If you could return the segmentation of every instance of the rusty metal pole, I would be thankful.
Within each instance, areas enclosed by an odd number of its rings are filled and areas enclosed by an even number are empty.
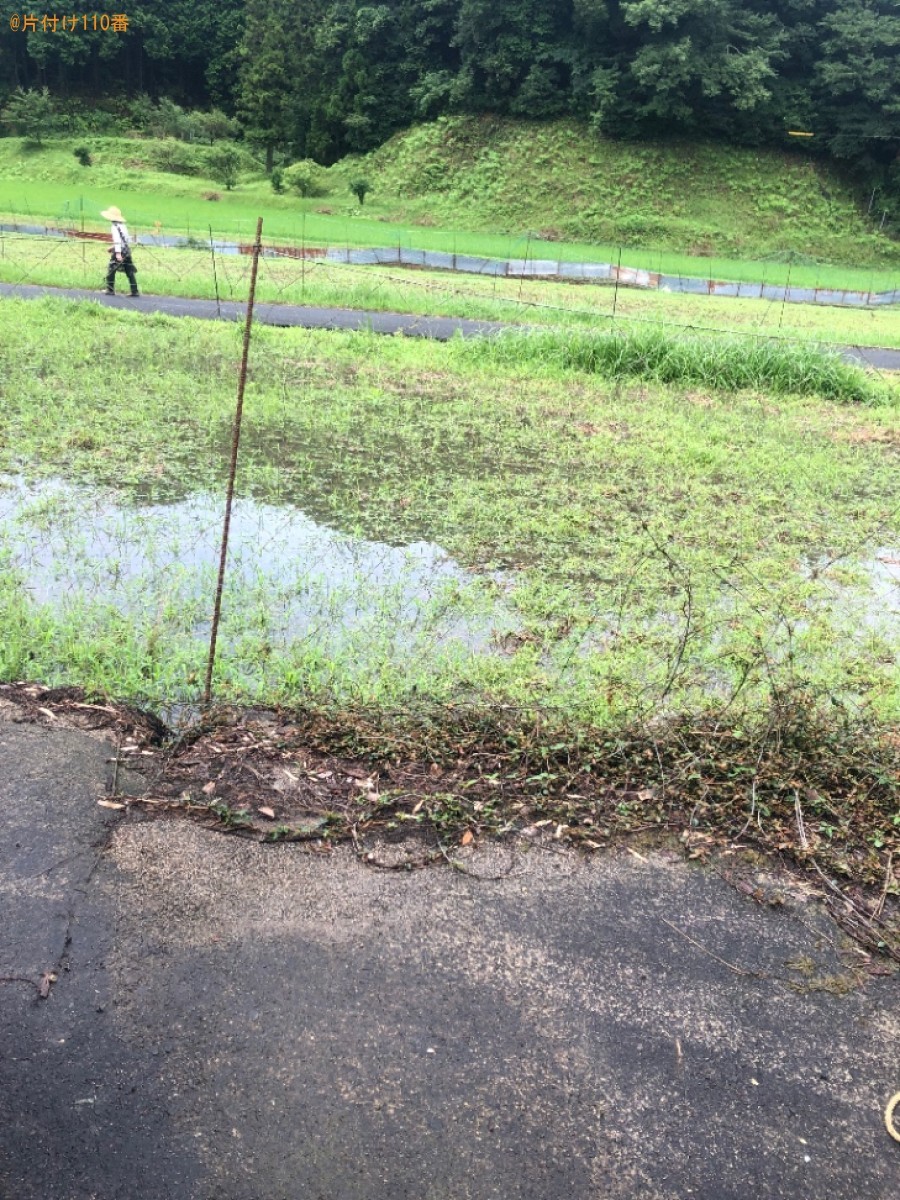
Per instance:
[[[229,473],[222,536],[218,577],[211,631],[203,700],[204,706],[208,706],[211,699],[211,689],[226,564],[228,543],[241,425],[251,331],[263,221],[261,216],[257,223],[256,237],[253,248],[251,276],[243,340],[243,346],[233,430]]]
[[[526,244],[524,264],[519,286],[518,299],[521,304],[523,288],[528,265],[530,249],[531,231],[529,230]]]
[[[220,296],[217,275],[216,261],[213,237],[213,233],[211,225],[209,226],[210,242],[210,247],[212,262],[212,266],[216,298],[217,312],[217,316],[221,318]]]

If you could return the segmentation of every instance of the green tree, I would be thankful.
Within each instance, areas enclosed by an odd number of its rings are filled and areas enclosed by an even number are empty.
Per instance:
[[[750,125],[754,115],[771,103],[778,66],[786,58],[784,28],[772,12],[758,11],[741,0],[621,0],[619,11],[624,26],[618,31],[623,49],[614,66],[607,67],[596,83],[605,90],[607,120],[599,122],[615,131],[622,125],[645,130],[671,127],[734,134]]]
[[[364,205],[365,197],[372,189],[372,185],[370,181],[362,177],[357,177],[350,180],[348,186],[351,193],[355,195],[361,207]]]
[[[245,25],[240,48],[241,65],[239,79],[238,114],[248,139],[263,147],[266,155],[266,170],[269,175],[273,167],[275,151],[288,145],[291,140],[291,85],[290,34],[292,23],[292,7],[289,0],[246,0]]]
[[[189,114],[187,125],[187,134],[194,140],[201,141],[211,145],[218,141],[232,139],[236,137],[239,131],[237,122],[218,109],[213,109],[209,111],[195,111]]]
[[[0,113],[0,120],[12,129],[14,133],[37,145],[41,145],[44,136],[55,131],[56,107],[47,87],[40,89],[17,89],[9,99]]]
[[[854,159],[868,167],[882,167],[895,162],[900,154],[900,15],[897,4],[889,0],[839,0],[838,8],[822,20],[821,46],[822,56],[815,73],[819,129],[832,153],[838,157]]]
[[[452,84],[460,65],[459,51],[454,41],[459,0],[400,0],[397,18],[409,75],[408,94],[414,108],[414,115],[429,118],[446,111],[449,105]]]
[[[569,57],[565,50],[572,23],[572,0],[461,0],[454,41],[460,55],[460,69],[454,85],[452,99],[457,106],[476,110],[515,111],[533,116],[541,116],[564,109],[568,90]]]

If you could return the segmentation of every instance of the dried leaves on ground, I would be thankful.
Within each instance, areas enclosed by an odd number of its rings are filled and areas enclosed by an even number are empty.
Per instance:
[[[900,961],[900,738],[890,731],[825,721],[795,698],[754,727],[727,727],[711,718],[660,722],[658,726],[583,734],[553,727],[538,718],[525,724],[482,712],[446,711],[440,721],[435,714],[385,714],[221,707],[207,712],[180,730],[170,730],[152,713],[85,695],[80,689],[9,683],[0,687],[0,701],[19,719],[101,730],[114,740],[107,805],[124,803],[147,812],[177,814],[263,841],[307,841],[318,847],[349,839],[369,862],[403,868],[428,864],[490,839],[516,838],[599,849],[626,835],[659,833],[680,841],[689,859],[702,859],[739,848],[766,852],[806,874],[843,928],[868,948]],[[118,779],[141,776],[130,800],[117,793]]]

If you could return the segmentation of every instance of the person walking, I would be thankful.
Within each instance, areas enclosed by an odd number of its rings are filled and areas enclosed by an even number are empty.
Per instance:
[[[112,247],[110,251],[110,262],[106,278],[105,295],[115,295],[115,275],[120,271],[124,272],[128,280],[132,297],[139,296],[136,274],[131,252],[132,242],[121,211],[115,206],[111,206],[99,214],[112,223]]]

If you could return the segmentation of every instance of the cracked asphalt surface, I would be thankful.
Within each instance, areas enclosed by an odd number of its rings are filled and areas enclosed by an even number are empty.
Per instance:
[[[266,325],[333,330],[367,330],[388,335],[399,334],[447,341],[457,334],[464,337],[493,336],[516,326],[503,323],[445,317],[429,317],[390,312],[258,303],[254,307],[254,320]],[[90,300],[106,306],[201,319],[244,320],[245,306],[241,303],[149,295],[133,299],[125,295],[110,297],[98,291],[0,283],[0,297],[37,298],[52,296],[77,300]],[[846,359],[874,369],[892,371],[900,370],[900,349],[848,345],[840,350]]]
[[[866,977],[852,967],[861,958],[797,884],[782,880],[783,905],[761,906],[730,888],[716,873],[664,850],[615,850],[589,858],[550,849],[483,848],[466,861],[472,873],[507,875],[490,882],[446,868],[403,873],[374,871],[350,853],[238,840],[179,820],[114,812],[96,803],[112,787],[112,745],[100,735],[17,722],[11,709],[0,712],[0,1069],[0,1196],[5,1200],[576,1200],[755,1200],[759,1197],[894,1200],[900,1190],[900,1147],[886,1135],[881,1118],[887,1098],[900,1087],[900,977]],[[137,792],[142,781],[120,772],[119,786]],[[38,986],[47,973],[57,975],[45,1000]]]

